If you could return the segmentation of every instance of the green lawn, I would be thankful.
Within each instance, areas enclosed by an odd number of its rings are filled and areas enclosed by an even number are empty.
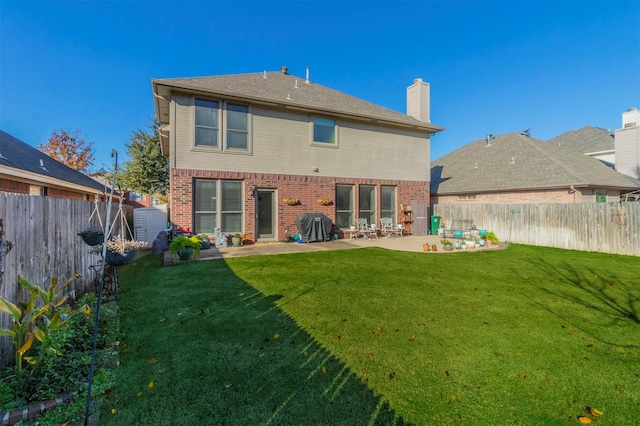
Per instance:
[[[160,268],[160,257],[148,256],[121,270],[122,339],[116,388],[107,397],[100,424],[333,424],[355,425],[382,424],[514,424],[531,425],[576,424],[588,405],[604,412],[595,424],[640,424],[640,262],[638,258],[514,245],[507,251],[439,255],[389,251],[376,248],[227,259]]]

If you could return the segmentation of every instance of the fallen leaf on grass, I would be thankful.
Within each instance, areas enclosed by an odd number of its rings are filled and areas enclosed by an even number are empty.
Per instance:
[[[588,406],[586,408],[586,412],[592,416],[596,419],[602,416],[603,414],[604,413],[592,407]]]
[[[579,422],[582,424],[588,424],[592,423],[592,419],[588,417],[581,416],[580,418],[579,416]]]
[[[518,376],[520,380],[524,381],[525,379],[526,381],[526,376],[522,374],[519,374]]]
[[[587,344],[586,346],[591,349],[595,348],[594,344]]]
[[[390,374],[389,372],[388,378],[389,376],[389,380],[390,380],[394,379],[395,375],[395,372],[391,372]]]
[[[303,353],[303,357],[304,355],[305,357],[309,355],[309,352],[305,350]]]
[[[321,369],[322,373],[326,374],[327,371],[325,366],[322,366]]]
[[[152,365],[158,362],[157,359],[153,358],[152,358],[148,361],[148,365]]]
[[[156,386],[155,385],[154,381],[152,381],[148,384],[148,388],[151,389],[152,389]]]
[[[166,371],[166,369],[159,369],[158,372],[160,374],[164,374]]]
[[[412,336],[409,338],[409,341],[414,341],[416,337],[414,336],[416,335]]]
[[[450,397],[451,400],[453,401],[457,400],[457,396],[455,394],[451,394]]]
[[[136,395],[137,397],[141,397],[143,394],[143,392],[138,392]]]
[[[112,408],[111,411],[112,415],[116,414],[117,410],[118,409]]]
[[[273,337],[275,339],[277,339],[281,336],[277,333],[275,333]]]

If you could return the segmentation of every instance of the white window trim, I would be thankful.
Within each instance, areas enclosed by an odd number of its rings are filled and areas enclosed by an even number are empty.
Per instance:
[[[192,151],[209,152],[217,152],[230,154],[247,155],[252,155],[253,153],[252,109],[251,105],[240,103],[232,102],[209,98],[192,96],[190,99],[190,106],[191,110],[190,117],[190,134]],[[218,102],[218,143],[216,147],[201,145],[196,145],[195,140],[195,103],[196,99]],[[247,107],[247,149],[227,148],[227,105],[229,104]]]
[[[324,116],[318,115],[309,115],[309,135],[310,145],[316,147],[334,148],[339,148],[340,134],[340,128],[338,120],[333,117]],[[334,121],[335,125],[335,143],[317,142],[314,139],[314,118],[318,118],[330,120]]]

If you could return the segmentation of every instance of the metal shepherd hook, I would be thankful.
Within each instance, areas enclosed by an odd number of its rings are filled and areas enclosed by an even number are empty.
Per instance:
[[[84,420],[84,425],[88,426],[89,413],[90,409],[92,384],[94,372],[98,330],[102,291],[104,279],[105,263],[107,248],[107,241],[110,230],[111,222],[111,211],[113,194],[116,183],[116,178],[118,167],[118,152],[114,149],[111,154],[111,157],[115,157],[115,164],[114,168],[111,188],[107,204],[107,208],[104,233],[104,238],[102,246],[102,259],[100,271],[99,281],[97,289],[97,295],[96,308],[92,340],[92,348],[90,368],[88,382],[88,386]]]

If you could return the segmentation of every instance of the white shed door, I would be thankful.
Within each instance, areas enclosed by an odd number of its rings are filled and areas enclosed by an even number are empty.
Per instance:
[[[167,204],[151,207],[134,209],[134,229],[135,239],[139,241],[147,241],[148,244],[151,245],[159,233],[167,228],[168,221],[167,216]]]

